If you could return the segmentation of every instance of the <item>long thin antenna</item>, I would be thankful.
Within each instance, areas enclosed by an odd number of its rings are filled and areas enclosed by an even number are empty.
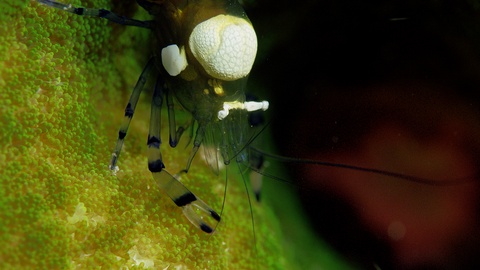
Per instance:
[[[393,177],[421,184],[429,185],[434,186],[451,186],[465,184],[474,182],[478,181],[480,177],[478,173],[469,177],[454,178],[452,179],[436,180],[408,175],[400,173],[377,169],[357,166],[346,164],[328,162],[317,160],[299,158],[287,157],[279,155],[268,153],[254,147],[250,147],[250,150],[258,153],[266,157],[290,163],[305,164],[310,164],[320,166],[340,168],[371,173]]]
[[[256,237],[255,224],[254,220],[253,209],[250,197],[250,193],[248,188],[247,183],[245,180],[244,174],[242,174],[242,171],[240,167],[240,165],[238,162],[236,163],[240,174],[242,178],[242,182],[243,182],[245,188],[246,194],[248,200],[249,208],[251,219],[252,227],[252,231],[254,243],[254,251],[255,255],[256,265],[258,265],[258,260],[257,253],[258,255],[257,247],[256,242],[257,244]]]

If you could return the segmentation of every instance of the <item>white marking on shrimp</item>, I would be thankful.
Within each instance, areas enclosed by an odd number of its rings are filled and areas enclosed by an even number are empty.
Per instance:
[[[193,30],[189,39],[189,43],[192,53],[208,74],[215,78],[227,81],[233,81],[247,76],[250,72],[254,62],[257,50],[257,38],[254,30],[251,24],[244,19],[234,16],[222,14],[211,18],[197,25]]]
[[[180,48],[175,44],[172,44],[162,49],[161,54],[162,64],[166,71],[172,76],[176,76],[182,72],[187,67],[188,63],[186,58],[185,51],[184,47]]]
[[[258,102],[253,101],[241,102],[236,101],[232,102],[224,102],[223,106],[223,110],[218,111],[218,119],[221,120],[225,119],[229,114],[229,111],[233,109],[240,109],[245,110],[249,112],[261,110],[265,111],[267,110],[269,106],[269,102],[268,101],[264,101]]]

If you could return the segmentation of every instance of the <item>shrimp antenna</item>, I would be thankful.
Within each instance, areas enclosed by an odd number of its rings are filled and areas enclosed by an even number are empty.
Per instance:
[[[452,186],[470,183],[478,181],[480,177],[478,174],[468,177],[455,178],[451,179],[447,179],[440,181],[426,178],[418,177],[400,173],[377,169],[357,166],[346,164],[327,162],[318,160],[299,158],[287,157],[266,152],[252,146],[251,145],[250,150],[267,157],[285,162],[298,164],[309,164],[321,166],[340,168],[376,174],[383,175],[406,180],[411,182],[428,185],[437,186]],[[288,181],[272,175],[268,176],[285,182],[289,182]]]

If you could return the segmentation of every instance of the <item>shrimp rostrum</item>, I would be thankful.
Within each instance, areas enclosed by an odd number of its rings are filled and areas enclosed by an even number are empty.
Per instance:
[[[137,102],[149,76],[157,74],[151,105],[151,114],[148,141],[148,168],[152,173],[155,183],[180,207],[190,222],[206,233],[212,233],[216,225],[220,220],[220,215],[195,195],[177,179],[179,174],[172,175],[165,168],[160,150],[161,109],[164,99],[168,109],[169,143],[172,148],[177,145],[183,133],[189,126],[177,126],[175,119],[174,98],[193,116],[189,128],[196,128],[191,151],[184,170],[179,173],[187,173],[193,159],[202,144],[210,167],[218,173],[218,159],[227,164],[232,160],[243,161],[247,158],[244,150],[249,138],[247,131],[248,124],[247,117],[248,112],[268,109],[268,101],[245,101],[245,90],[246,82],[256,56],[257,46],[257,38],[252,25],[240,4],[235,0],[137,0],[137,3],[152,15],[153,20],[141,21],[121,16],[104,9],[82,8],[47,0],[38,0],[40,3],[79,15],[104,18],[114,23],[148,29],[154,32],[152,56],[144,68],[133,90],[125,110],[125,115],[119,131],[116,145],[109,166],[112,171],[118,170],[117,163],[130,122],[133,116]]]

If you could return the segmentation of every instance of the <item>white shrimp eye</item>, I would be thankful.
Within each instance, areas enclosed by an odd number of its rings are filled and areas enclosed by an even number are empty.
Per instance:
[[[175,44],[172,44],[162,49],[161,54],[162,64],[165,69],[168,73],[168,74],[172,76],[176,76],[182,72],[186,68],[188,64],[186,58],[184,47],[180,48]]]
[[[254,30],[251,24],[246,20],[239,17],[221,14],[211,18],[197,25],[193,30],[189,38],[189,45],[193,55],[198,61],[209,75],[217,79],[228,81],[236,80],[244,77],[249,74],[256,56],[257,46],[257,38]]]

